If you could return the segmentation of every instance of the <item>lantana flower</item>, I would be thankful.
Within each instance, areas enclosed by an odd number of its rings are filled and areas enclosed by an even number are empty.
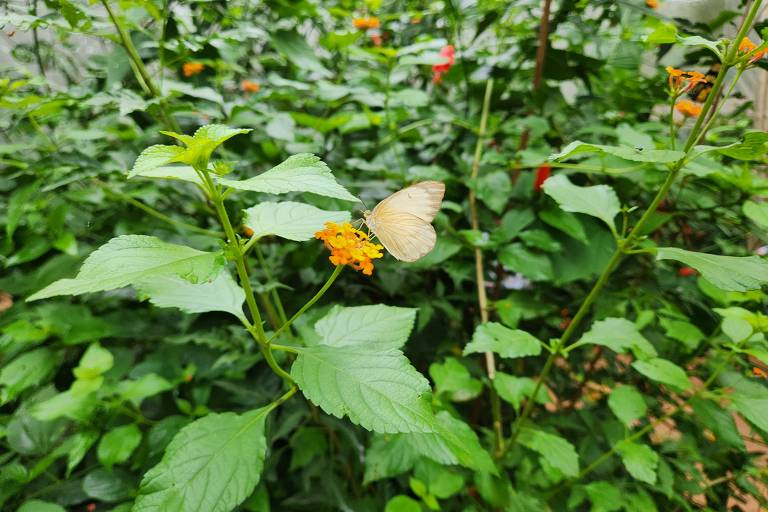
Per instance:
[[[677,96],[685,92],[692,90],[698,83],[706,83],[707,79],[705,75],[696,71],[683,71],[667,65],[666,70],[669,75],[668,81],[670,92],[673,96]]]
[[[204,64],[197,62],[189,62],[183,64],[182,69],[183,75],[188,78],[194,75],[201,73],[205,68]]]
[[[744,54],[750,53],[757,48],[757,45],[751,41],[748,37],[744,37],[741,41],[738,48],[739,53]],[[755,53],[749,60],[749,64],[755,63],[766,55],[767,50],[762,50]]]
[[[551,167],[547,164],[543,164],[537,168],[535,177],[534,186],[534,192],[540,192],[544,183],[551,175]]]
[[[455,48],[451,45],[445,45],[440,51],[440,56],[447,59],[447,62],[440,64],[432,65],[433,74],[433,83],[439,83],[441,80],[442,74],[448,72],[455,62]]]
[[[380,27],[380,20],[376,17],[362,17],[353,19],[353,25],[356,29],[360,30],[364,30],[375,29]]]
[[[691,101],[687,100],[681,100],[675,104],[675,109],[682,114],[687,117],[696,117],[702,112],[702,107]]]
[[[246,93],[255,93],[259,91],[261,87],[259,83],[247,79],[241,80],[240,86],[241,90]]]
[[[659,4],[658,0],[646,0],[646,4],[648,8],[654,9],[658,8]]]
[[[335,265],[348,265],[366,275],[373,275],[373,260],[383,257],[383,246],[370,241],[369,235],[355,228],[348,222],[340,224],[326,221],[324,230],[315,233],[315,238],[322,240],[326,248],[331,252],[328,260]]]

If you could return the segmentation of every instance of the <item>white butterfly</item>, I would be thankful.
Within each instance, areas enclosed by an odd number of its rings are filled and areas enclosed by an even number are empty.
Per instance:
[[[400,261],[413,262],[423,257],[432,250],[436,242],[436,233],[431,223],[439,210],[445,191],[445,184],[437,181],[425,181],[413,185],[396,192],[383,200],[370,212],[365,212],[364,220],[369,229],[373,232],[390,254]]]

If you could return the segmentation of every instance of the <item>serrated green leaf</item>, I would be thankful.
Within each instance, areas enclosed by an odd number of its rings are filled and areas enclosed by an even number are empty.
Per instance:
[[[151,303],[158,307],[173,307],[189,313],[200,313],[218,311],[230,313],[240,319],[244,319],[243,306],[245,295],[242,289],[227,271],[222,271],[212,281],[194,284],[178,276],[156,276],[148,280],[143,279],[135,283],[135,287],[140,293],[148,296]]]
[[[579,471],[579,464],[578,455],[575,449],[571,443],[558,435],[552,434],[544,431],[529,427],[525,427],[520,430],[518,441],[524,446],[540,454],[549,464],[558,469],[566,476],[575,477]]]
[[[341,418],[347,415],[351,421],[369,430],[384,433],[411,432],[434,432],[435,420],[426,396],[430,390],[429,382],[411,366],[407,358],[398,350],[353,345],[340,347],[318,345],[313,347],[297,348],[298,356],[291,369],[291,374],[306,397],[329,414]]]
[[[298,154],[290,157],[285,161],[277,166],[257,176],[244,180],[218,179],[221,184],[235,189],[268,193],[273,194],[281,194],[291,192],[309,192],[324,196],[356,202],[360,201],[336,181],[327,165],[316,156],[311,154]]]
[[[113,239],[89,255],[75,278],[59,280],[30,296],[27,300],[32,301],[59,295],[72,295],[109,290],[126,286],[148,279],[169,276],[179,276],[191,282],[202,282],[214,278],[225,264],[222,254],[199,251],[185,246],[166,243],[155,237],[139,235],[124,235]]]
[[[669,259],[678,261],[695,269],[701,273],[703,277],[719,288],[728,291],[744,291],[760,289],[764,284],[768,283],[768,262],[757,256],[740,257],[716,255],[694,252],[676,248],[666,247],[659,247],[657,251],[657,260],[664,260]]]
[[[315,329],[322,339],[321,344],[338,347],[347,346],[364,346],[381,349],[393,349],[402,348],[408,339],[413,328],[417,309],[380,305],[349,307],[343,307],[336,305],[326,315],[315,324]]]
[[[580,340],[568,350],[586,344],[593,344],[605,346],[618,353],[625,353],[630,349],[637,357],[656,356],[657,352],[655,348],[640,332],[635,323],[623,318],[608,318],[594,323],[588,332],[584,334]]]
[[[616,446],[616,450],[620,455],[623,463],[628,472],[636,479],[652,485],[655,484],[657,478],[656,469],[659,460],[659,456],[653,449],[646,445],[625,441],[623,441]]]
[[[142,434],[139,428],[134,424],[128,424],[113,429],[106,433],[101,439],[97,448],[97,456],[100,463],[109,469],[114,465],[124,462],[127,460],[142,440]]]
[[[673,386],[684,391],[690,389],[692,385],[684,370],[675,364],[667,360],[660,358],[650,358],[652,359],[634,361],[632,365],[636,370],[645,376],[655,381]]]
[[[512,404],[516,411],[519,409],[524,399],[531,397],[536,386],[536,382],[532,379],[528,377],[518,377],[501,372],[497,372],[493,384],[500,398]],[[541,386],[537,394],[536,403],[542,404],[546,404],[551,402],[550,398],[545,386]]]
[[[573,185],[565,175],[560,174],[551,177],[543,183],[543,191],[555,200],[564,211],[585,214],[599,218],[608,225],[611,230],[615,230],[614,218],[621,210],[620,202],[613,189],[606,185],[599,185],[584,187]]]
[[[655,163],[671,163],[676,162],[685,157],[685,153],[680,151],[666,150],[659,150],[647,148],[638,148],[626,146],[614,146],[590,144],[580,141],[574,141],[566,146],[560,153],[551,156],[550,160],[560,162],[571,158],[575,156],[590,153],[602,153],[612,155],[629,161]]]
[[[282,202],[278,203],[264,202],[245,210],[244,224],[254,231],[252,237],[257,239],[269,235],[276,235],[293,241],[303,241],[312,239],[315,233],[322,230],[326,222],[340,223],[350,220],[350,213],[346,211],[328,211],[306,204],[294,202]]]
[[[505,358],[514,358],[539,355],[541,351],[541,342],[536,338],[525,331],[510,329],[497,322],[487,322],[477,326],[470,342],[464,348],[464,355],[473,353],[494,352]]]
[[[169,444],[161,461],[144,475],[132,512],[157,512],[175,510],[190,512],[227,512],[233,509],[252,493],[261,476],[266,450],[264,430],[265,418],[272,408],[268,406],[240,415],[232,413],[210,414],[182,428]]]
[[[468,369],[456,358],[449,357],[442,363],[432,363],[429,368],[429,373],[435,383],[435,390],[436,394],[441,394],[446,393],[452,401],[460,402],[470,400],[477,396],[482,390],[482,383],[477,379],[472,378]]]
[[[642,395],[634,386],[628,385],[620,385],[612,390],[608,400],[608,406],[614,414],[625,426],[630,427],[633,422],[646,415],[647,409],[647,405]]]
[[[128,178],[145,175],[160,167],[167,166],[169,163],[178,162],[177,157],[185,151],[181,146],[159,145],[154,145],[147,148],[139,155],[134,163],[132,170],[128,173]]]
[[[764,230],[768,230],[768,203],[764,202],[757,203],[752,201],[748,201],[743,204],[742,209],[743,213],[758,226]]]

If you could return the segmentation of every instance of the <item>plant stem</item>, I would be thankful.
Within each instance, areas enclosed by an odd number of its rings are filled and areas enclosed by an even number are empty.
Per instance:
[[[479,217],[475,190],[481,162],[493,88],[493,79],[489,78],[486,83],[485,93],[482,108],[470,177],[472,184],[469,195],[469,204],[472,230],[479,230]],[[500,400],[494,386],[496,371],[495,358],[493,352],[485,352],[486,373],[490,381],[489,392],[494,431],[496,438],[496,453],[501,454],[504,450],[504,439]],[[478,246],[474,248],[475,268],[478,304],[482,324],[489,321],[489,311],[482,251]]]
[[[297,319],[322,297],[324,294],[330,287],[336,279],[343,269],[344,265],[337,265],[331,275],[326,282],[316,294],[305,304],[266,341],[269,346],[280,335],[293,324],[293,322]]]
[[[132,67],[136,75],[137,80],[145,85],[150,96],[159,99],[158,107],[161,114],[162,120],[167,127],[176,132],[181,132],[180,127],[174,118],[167,113],[165,100],[162,97],[161,91],[156,87],[133,43],[130,35],[123,25],[118,16],[116,16],[111,7],[109,0],[100,0],[117,31],[123,46],[128,54]]]
[[[277,310],[281,324],[285,324],[287,321],[287,317],[282,303],[276,288],[272,288],[270,292],[273,301]],[[269,281],[273,281],[273,277],[265,259],[257,243],[253,247],[261,267],[265,275]]]

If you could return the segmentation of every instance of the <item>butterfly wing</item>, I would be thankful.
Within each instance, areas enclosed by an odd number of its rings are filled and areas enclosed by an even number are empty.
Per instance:
[[[436,242],[436,233],[431,224],[412,214],[405,212],[391,210],[387,208],[379,212],[374,222],[370,222],[369,226],[387,251],[400,261],[411,262],[418,260],[432,250]]]
[[[426,181],[412,185],[394,193],[380,202],[369,216],[375,219],[384,216],[391,212],[408,213],[430,224],[439,210],[445,191],[445,186],[442,182],[434,181]]]

